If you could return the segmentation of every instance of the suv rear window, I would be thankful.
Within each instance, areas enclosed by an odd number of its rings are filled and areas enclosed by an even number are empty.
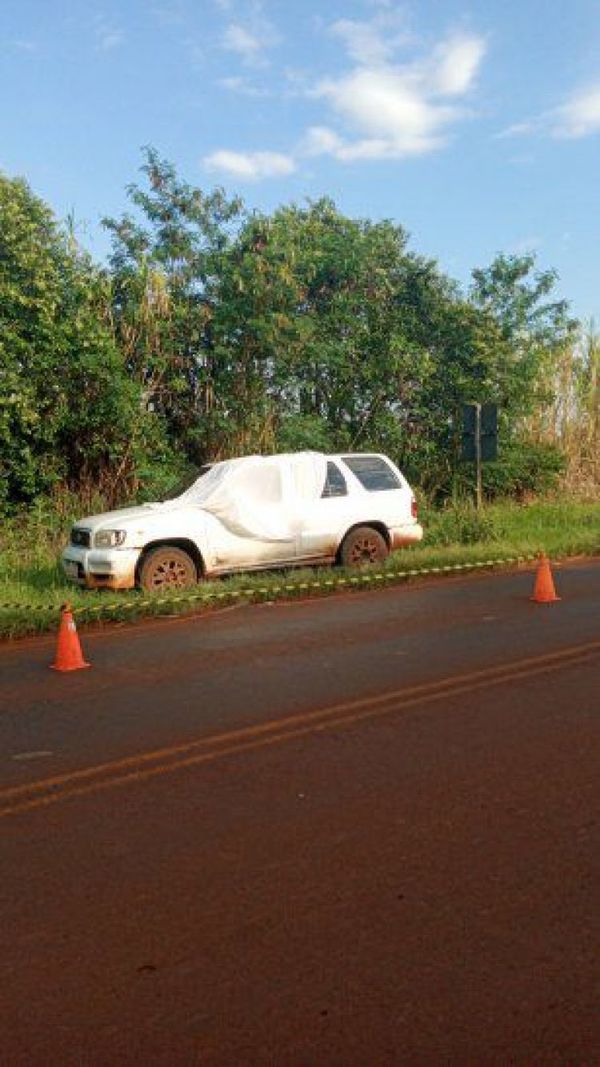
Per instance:
[[[343,474],[339,467],[332,461],[328,461],[326,479],[323,491],[321,495],[323,498],[344,496],[348,493],[346,482]]]
[[[401,483],[394,471],[380,456],[343,456],[344,462],[358,479],[364,488],[372,492],[390,490],[401,488]]]

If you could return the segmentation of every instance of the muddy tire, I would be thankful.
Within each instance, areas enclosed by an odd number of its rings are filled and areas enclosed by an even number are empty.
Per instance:
[[[377,564],[383,562],[389,554],[388,546],[383,536],[375,528],[365,526],[354,529],[346,535],[340,549],[340,563],[346,567],[357,567]]]
[[[198,574],[196,566],[192,558],[182,549],[165,545],[152,550],[144,557],[139,570],[139,584],[146,591],[167,591],[188,588],[196,584],[198,580]]]

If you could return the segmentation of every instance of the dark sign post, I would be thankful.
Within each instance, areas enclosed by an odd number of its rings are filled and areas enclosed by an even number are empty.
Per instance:
[[[498,414],[497,405],[492,403],[474,403],[463,405],[462,459],[476,462],[476,505],[479,510],[482,505],[482,462],[495,460],[497,456],[497,434]]]

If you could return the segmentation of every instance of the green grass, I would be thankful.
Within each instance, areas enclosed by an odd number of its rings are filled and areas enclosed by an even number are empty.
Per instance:
[[[83,591],[65,581],[57,561],[70,520],[42,509],[4,523],[0,536],[0,638],[10,638],[56,628],[61,603],[70,601],[80,625],[108,621],[122,621],[150,615],[173,614],[204,610],[246,600],[260,601],[328,594],[340,587],[345,589],[376,587],[412,579],[411,571],[476,567],[495,561],[533,558],[542,549],[552,558],[600,554],[600,503],[542,501],[524,506],[509,503],[487,506],[479,515],[471,506],[459,505],[436,511],[424,507],[421,516],[427,537],[421,546],[395,553],[382,568],[357,572],[326,568],[248,574],[202,584],[187,593],[176,593],[170,596],[142,594],[138,592]]]

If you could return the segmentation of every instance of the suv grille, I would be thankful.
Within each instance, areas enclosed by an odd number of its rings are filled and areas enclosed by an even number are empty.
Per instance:
[[[86,548],[90,547],[90,531],[82,528],[74,527],[71,531],[71,535],[70,539],[72,545]]]

